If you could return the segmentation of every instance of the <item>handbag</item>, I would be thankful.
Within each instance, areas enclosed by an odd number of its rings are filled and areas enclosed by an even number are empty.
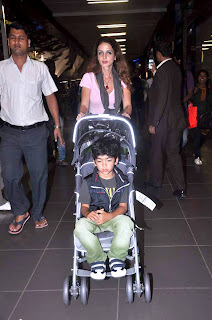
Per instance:
[[[193,103],[190,103],[188,107],[188,125],[189,123],[188,127],[189,129],[196,128],[197,126],[197,106],[193,106]]]

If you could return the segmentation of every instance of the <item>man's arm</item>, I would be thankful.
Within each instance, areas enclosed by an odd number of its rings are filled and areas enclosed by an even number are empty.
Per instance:
[[[45,97],[48,105],[49,110],[54,120],[55,124],[54,134],[55,142],[56,142],[59,137],[61,144],[62,145],[64,146],[64,143],[60,127],[59,114],[59,110],[57,100],[54,93],[52,93],[52,94]],[[60,128],[57,128],[58,127]]]
[[[151,93],[150,106],[153,112],[151,112],[152,117],[150,119],[150,125],[149,129],[150,133],[154,134],[155,132],[155,128],[159,123],[163,115],[164,111],[166,107],[166,103],[168,94],[169,86],[169,80],[167,75],[164,71],[159,69],[156,73],[153,84],[150,90]]]

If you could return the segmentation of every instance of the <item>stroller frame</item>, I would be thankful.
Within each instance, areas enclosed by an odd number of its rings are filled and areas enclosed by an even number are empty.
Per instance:
[[[76,222],[81,216],[81,203],[79,203],[79,194],[80,180],[82,180],[82,175],[81,171],[83,166],[79,159],[80,157],[80,149],[77,147],[79,142],[82,137],[86,136],[86,132],[79,139],[78,135],[78,131],[83,122],[97,123],[97,128],[100,121],[106,122],[106,131],[100,126],[99,134],[105,134],[109,133],[119,137],[125,144],[129,148],[131,161],[127,166],[124,162],[120,162],[127,168],[127,176],[130,183],[128,205],[128,212],[130,217],[135,221],[134,200],[134,194],[135,192],[133,182],[134,169],[136,168],[135,157],[136,152],[135,149],[135,139],[133,129],[128,120],[121,116],[103,115],[90,115],[82,118],[75,125],[73,136],[73,142],[75,143],[74,152],[74,156],[72,164],[75,164],[76,172],[75,176],[76,178],[76,192],[75,190],[76,198]],[[69,305],[71,296],[75,299],[80,295],[82,304],[86,305],[88,303],[89,289],[88,280],[90,277],[90,271],[79,268],[79,265],[86,261],[86,252],[74,234],[74,250],[72,276],[67,276],[64,281],[63,290],[63,301],[65,305]],[[137,240],[136,228],[134,228],[129,250],[131,250],[131,255],[127,255],[126,260],[130,261],[134,261],[134,265],[126,269],[126,295],[128,303],[133,303],[134,293],[135,293],[140,297],[144,292],[145,301],[150,303],[152,295],[150,281],[150,275],[142,272],[142,269],[139,265],[140,262],[139,251]],[[125,141],[123,136],[121,136],[118,128],[120,123],[124,123],[124,127],[130,132],[130,141]],[[107,252],[110,247],[110,243],[108,246],[107,239],[104,245],[101,236],[102,232],[101,231],[99,239],[104,251]],[[116,127],[118,132],[110,131],[108,124],[115,121],[119,123]],[[106,272],[106,277],[111,277],[111,272]],[[91,130],[88,132],[92,134],[92,126],[90,126]],[[81,279],[80,284],[77,279],[78,277]],[[133,283],[133,277],[135,274],[135,280]],[[143,281],[141,281],[141,274],[142,274]],[[88,165],[91,164],[88,160]],[[88,147],[90,144],[88,141]]]

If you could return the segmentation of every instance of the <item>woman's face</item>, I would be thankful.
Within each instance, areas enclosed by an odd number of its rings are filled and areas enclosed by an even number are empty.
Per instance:
[[[97,49],[97,57],[98,61],[102,68],[109,67],[113,65],[114,60],[116,60],[115,54],[113,49],[111,45],[108,43],[104,42],[100,44]]]
[[[204,72],[200,72],[199,76],[198,77],[198,83],[200,84],[204,84],[205,85],[207,81],[207,74]]]

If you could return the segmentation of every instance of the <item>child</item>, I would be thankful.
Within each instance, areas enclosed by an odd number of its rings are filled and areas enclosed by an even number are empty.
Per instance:
[[[129,182],[123,174],[115,165],[117,165],[120,152],[120,143],[113,138],[105,137],[98,140],[92,145],[92,151],[95,167],[93,174],[84,179],[80,192],[81,212],[84,217],[78,220],[74,233],[81,243],[87,252],[87,260],[91,265],[91,278],[99,280],[104,279],[106,275],[106,258],[109,257],[109,265],[113,278],[122,277],[126,275],[125,262],[129,247],[134,225],[130,217],[126,216],[127,209]],[[98,239],[95,233],[101,232],[106,230],[114,232],[114,237],[108,254],[104,252]]]

